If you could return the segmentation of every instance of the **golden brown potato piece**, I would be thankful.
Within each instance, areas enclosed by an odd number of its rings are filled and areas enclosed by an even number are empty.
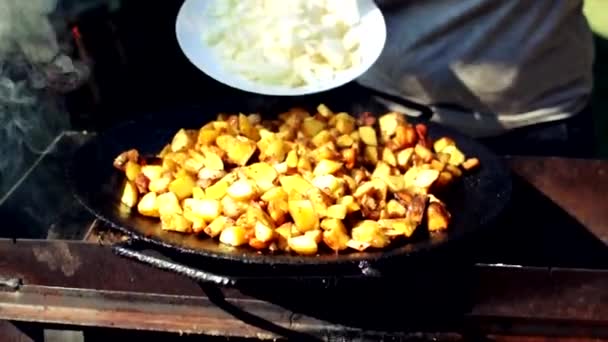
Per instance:
[[[450,218],[449,214],[443,205],[437,202],[433,202],[428,205],[426,215],[426,221],[428,230],[432,232],[443,230],[447,229],[449,224]]]
[[[125,185],[124,185],[121,197],[121,202],[131,208],[137,206],[138,198],[138,192],[137,188],[134,183],[128,180],[126,180]]]
[[[480,162],[478,158],[469,158],[462,163],[462,168],[468,171],[472,170],[480,166]]]
[[[229,196],[236,200],[245,202],[250,200],[257,196],[258,190],[253,181],[242,179],[240,179],[228,187],[227,192],[228,196]]]
[[[343,163],[331,160],[324,159],[319,161],[317,165],[314,169],[313,174],[317,176],[333,174],[342,168]]]
[[[185,150],[193,146],[194,142],[190,135],[187,133],[185,129],[180,129],[175,135],[171,143],[171,150],[174,152]]]
[[[355,130],[356,119],[346,113],[338,113],[330,119],[330,125],[334,126],[341,134],[349,134]]]
[[[345,219],[347,212],[347,208],[345,205],[341,204],[336,204],[328,207],[327,207],[326,213],[326,217],[335,219],[339,219],[341,220]]]
[[[428,197],[424,195],[415,195],[412,200],[407,209],[407,218],[413,222],[418,225],[422,222],[428,201]]]
[[[443,137],[436,140],[433,145],[434,150],[439,153],[443,151],[445,147],[453,145],[455,145],[455,143],[453,139],[447,137]]]
[[[377,146],[378,144],[375,128],[368,126],[363,126],[358,128],[360,129],[358,130],[360,138],[363,142],[365,144],[369,146]]]
[[[199,199],[189,198],[184,201],[184,209],[188,208],[194,214],[200,217],[206,221],[204,222],[211,222],[215,219],[220,216],[222,211],[220,201],[211,199]]]
[[[269,164],[264,162],[258,162],[247,167],[243,170],[246,176],[254,181],[260,191],[265,192],[270,189],[274,187],[274,182],[278,175],[277,171]]]
[[[449,164],[456,166],[458,166],[462,164],[465,160],[465,155],[454,145],[449,145],[444,148],[443,148],[441,152],[445,153],[450,155]]]
[[[319,227],[319,218],[317,214],[314,209],[313,203],[309,200],[291,200],[288,202],[289,212],[293,220],[295,225],[300,232],[304,232],[320,228]]]
[[[233,226],[235,222],[231,219],[227,217],[223,216],[219,216],[206,226],[203,231],[208,235],[211,237],[215,237],[219,235],[226,227]]]
[[[305,179],[300,175],[292,175],[288,176],[282,176],[278,179],[281,185],[287,194],[289,194],[293,191],[298,192],[296,193],[304,194],[314,187],[310,182]]]
[[[231,246],[236,247],[247,244],[248,240],[246,236],[248,232],[242,227],[234,225],[235,226],[229,226],[223,229],[220,234],[219,241],[224,244]]]
[[[375,248],[383,248],[389,245],[390,241],[386,235],[384,235],[378,222],[369,220],[364,220],[355,225],[351,232],[353,240],[360,242],[366,243]]]
[[[164,172],[163,167],[159,165],[145,165],[141,167],[141,172],[144,175],[151,181],[161,178]]]
[[[191,197],[193,189],[196,185],[196,180],[191,176],[186,174],[172,181],[169,185],[169,190],[176,195],[179,200],[182,200],[186,198]]]
[[[182,214],[183,212],[178,199],[176,195],[172,192],[168,192],[157,196],[156,200],[157,204],[156,205],[161,216],[163,215]]]
[[[239,124],[239,132],[244,136],[254,141],[257,141],[261,139],[258,129],[254,127],[248,118],[248,117],[241,113],[240,113],[238,118]]]
[[[192,223],[183,216],[184,215],[173,213],[175,214],[161,214],[161,226],[163,230],[167,230],[174,231],[182,233],[188,233],[192,232]]]
[[[138,212],[144,216],[155,217],[160,217],[160,213],[159,213],[156,200],[158,196],[153,192],[149,192],[143,196],[137,205]]]
[[[249,160],[252,156],[256,150],[257,146],[255,142],[245,137],[241,136],[234,137],[229,135],[220,135],[216,140],[217,145],[225,152],[229,161],[235,164],[240,166],[244,166]]]
[[[305,255],[314,255],[318,252],[318,247],[317,243],[312,236],[304,235],[300,235],[302,236],[291,237],[287,240],[289,248],[298,254]]]
[[[350,238],[346,229],[342,221],[335,219],[324,219],[321,224],[324,230],[322,238],[324,243],[331,249],[335,251],[340,251],[345,250],[348,246],[348,242]]]
[[[131,181],[135,181],[136,176],[141,172],[141,166],[135,162],[131,161],[127,161],[125,165],[125,172],[127,179]]]

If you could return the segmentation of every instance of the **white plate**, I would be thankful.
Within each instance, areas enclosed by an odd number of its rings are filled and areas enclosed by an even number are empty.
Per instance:
[[[224,69],[212,49],[204,42],[203,33],[206,25],[214,24],[203,18],[210,1],[206,0],[185,0],[178,14],[176,24],[176,31],[178,43],[186,57],[199,69],[212,78],[226,85],[245,91],[267,95],[294,96],[316,93],[336,88],[357,78],[369,69],[379,57],[384,47],[386,39],[386,25],[382,13],[372,0],[358,0],[361,17],[361,28],[364,33],[361,38],[360,47],[362,61],[358,66],[339,72],[334,79],[319,85],[310,85],[299,87],[288,87],[262,84],[249,80],[244,77]]]

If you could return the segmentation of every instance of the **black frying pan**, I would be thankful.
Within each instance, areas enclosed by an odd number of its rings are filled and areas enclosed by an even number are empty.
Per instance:
[[[200,262],[205,264],[221,262],[274,272],[277,268],[302,270],[306,267],[314,273],[350,271],[359,269],[368,274],[372,274],[370,266],[400,256],[412,256],[425,251],[430,252],[481,229],[487,226],[501,211],[509,200],[511,189],[511,182],[508,170],[499,158],[474,140],[435,124],[429,124],[429,135],[433,138],[450,135],[467,155],[476,156],[481,160],[482,167],[475,173],[465,176],[444,199],[453,217],[450,230],[442,234],[420,236],[409,243],[396,246],[388,250],[367,252],[354,252],[340,255],[326,254],[318,256],[268,255],[244,248],[234,248],[222,245],[212,239],[163,231],[158,220],[143,217],[120,203],[119,196],[124,175],[112,167],[113,159],[121,152],[130,148],[136,148],[143,154],[157,154],[179,128],[199,128],[207,121],[213,119],[218,112],[254,112],[260,109],[263,116],[279,113],[294,105],[313,108],[321,101],[337,111],[348,111],[355,114],[365,111],[378,112],[379,108],[372,105],[370,99],[359,93],[346,93],[330,98],[290,98],[250,101],[219,101],[204,107],[149,115],[107,130],[83,146],[76,152],[68,169],[68,176],[78,200],[98,218],[138,241],[175,251],[182,255],[197,256],[196,268],[182,265],[182,272],[201,280],[223,283],[230,282],[227,278],[214,276],[199,270]],[[153,264],[158,267],[175,269],[175,263],[170,267],[163,266],[163,261],[141,254],[127,246],[119,245],[114,248],[119,254]]]

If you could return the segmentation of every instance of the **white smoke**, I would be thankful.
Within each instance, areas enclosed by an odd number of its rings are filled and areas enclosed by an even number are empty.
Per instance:
[[[50,18],[56,14],[57,0],[0,0],[0,199],[6,193],[44,149],[49,145],[58,134],[69,128],[69,118],[67,113],[62,107],[61,94],[74,89],[84,82],[89,77],[89,70],[87,66],[70,58],[57,32],[63,33]]]

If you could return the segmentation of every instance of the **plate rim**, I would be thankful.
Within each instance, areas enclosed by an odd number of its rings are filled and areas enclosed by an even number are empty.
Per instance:
[[[207,76],[222,84],[239,90],[262,95],[273,96],[298,96],[315,94],[337,88],[355,80],[361,76],[371,68],[379,59],[384,49],[387,39],[387,29],[386,20],[382,12],[373,0],[356,0],[363,1],[372,7],[381,25],[380,36],[374,38],[380,43],[380,47],[375,53],[371,54],[369,60],[364,63],[362,67],[350,71],[355,76],[342,78],[337,81],[325,82],[326,86],[314,87],[311,86],[298,88],[293,88],[277,86],[270,86],[257,83],[246,80],[242,80],[243,83],[228,81],[222,77],[219,73],[212,72],[206,67],[205,63],[201,63],[191,55],[190,50],[185,47],[184,39],[186,22],[185,16],[187,15],[186,10],[194,1],[206,1],[204,0],[185,0],[180,7],[175,22],[175,34],[178,45],[182,53],[191,64]]]

